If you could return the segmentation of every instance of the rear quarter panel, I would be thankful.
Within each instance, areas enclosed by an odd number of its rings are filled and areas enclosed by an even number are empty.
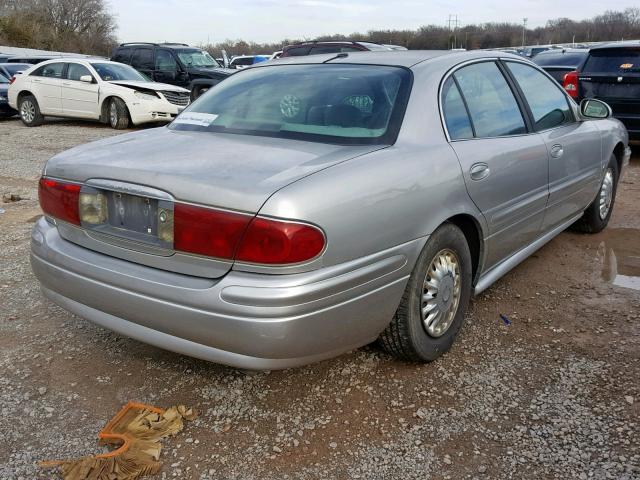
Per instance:
[[[414,84],[401,130],[395,145],[351,159],[304,178],[276,192],[261,209],[260,214],[310,221],[323,228],[327,236],[327,248],[322,260],[323,265],[333,265],[370,254],[420,238],[425,242],[429,234],[450,217],[459,214],[470,214],[484,228],[484,220],[468,196],[457,157],[446,140],[440,119],[438,104],[438,87],[443,71],[437,68],[429,69],[414,69]]]

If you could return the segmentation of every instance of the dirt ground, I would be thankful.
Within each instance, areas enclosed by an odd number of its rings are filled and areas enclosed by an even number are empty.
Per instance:
[[[402,364],[373,345],[312,366],[278,372],[247,372],[208,363],[158,349],[106,331],[68,313],[42,298],[28,261],[30,231],[39,214],[36,185],[43,164],[51,155],[77,144],[115,134],[105,126],[62,121],[31,129],[12,119],[0,122],[0,193],[20,195],[24,200],[0,205],[0,479],[52,479],[57,475],[37,468],[38,460],[74,457],[99,452],[95,435],[126,401],[134,400],[165,407],[179,403],[196,407],[201,415],[176,437],[164,442],[162,473],[152,478],[213,479],[483,479],[639,479],[640,471],[640,156],[635,155],[621,183],[612,221],[605,231],[595,236],[564,232],[472,302],[461,335],[451,351],[433,364]]]

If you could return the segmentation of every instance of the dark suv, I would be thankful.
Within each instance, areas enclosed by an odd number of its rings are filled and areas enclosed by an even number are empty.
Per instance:
[[[113,51],[111,60],[130,65],[154,81],[180,86],[190,90],[192,101],[211,87],[235,72],[235,70],[224,68],[206,51],[184,44],[170,43],[123,43]]]
[[[640,41],[627,41],[600,45],[591,48],[585,61],[578,69],[565,75],[563,85],[569,94],[579,102],[585,98],[596,98],[608,103],[612,109],[614,117],[619,119],[627,128],[630,140],[640,141]]]
[[[388,46],[368,42],[348,41],[315,41],[313,42],[305,42],[284,47],[281,57],[300,56],[319,54],[342,53],[347,52],[376,51],[389,51],[393,49]]]

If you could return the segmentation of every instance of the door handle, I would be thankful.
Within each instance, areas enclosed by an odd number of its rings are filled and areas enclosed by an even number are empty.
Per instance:
[[[562,157],[564,151],[563,150],[563,146],[559,144],[556,144],[551,147],[550,155],[554,158],[558,158]]]
[[[470,176],[472,180],[481,180],[487,177],[490,173],[490,169],[487,163],[480,162],[472,165],[470,169]]]

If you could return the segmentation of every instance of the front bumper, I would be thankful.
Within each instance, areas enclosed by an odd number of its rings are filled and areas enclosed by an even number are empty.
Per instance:
[[[45,295],[60,306],[99,325],[152,345],[214,362],[250,369],[277,369],[297,366],[331,357],[373,341],[389,322],[398,306],[413,265],[426,239],[419,239],[383,252],[343,264],[300,274],[270,275],[231,271],[220,279],[206,279],[173,273],[144,266],[98,253],[64,240],[53,225],[43,218],[36,223],[32,235],[31,264]]]
[[[157,100],[140,100],[128,104],[129,111],[133,124],[137,125],[145,123],[160,122],[171,122],[185,107],[179,106],[162,99]]]

